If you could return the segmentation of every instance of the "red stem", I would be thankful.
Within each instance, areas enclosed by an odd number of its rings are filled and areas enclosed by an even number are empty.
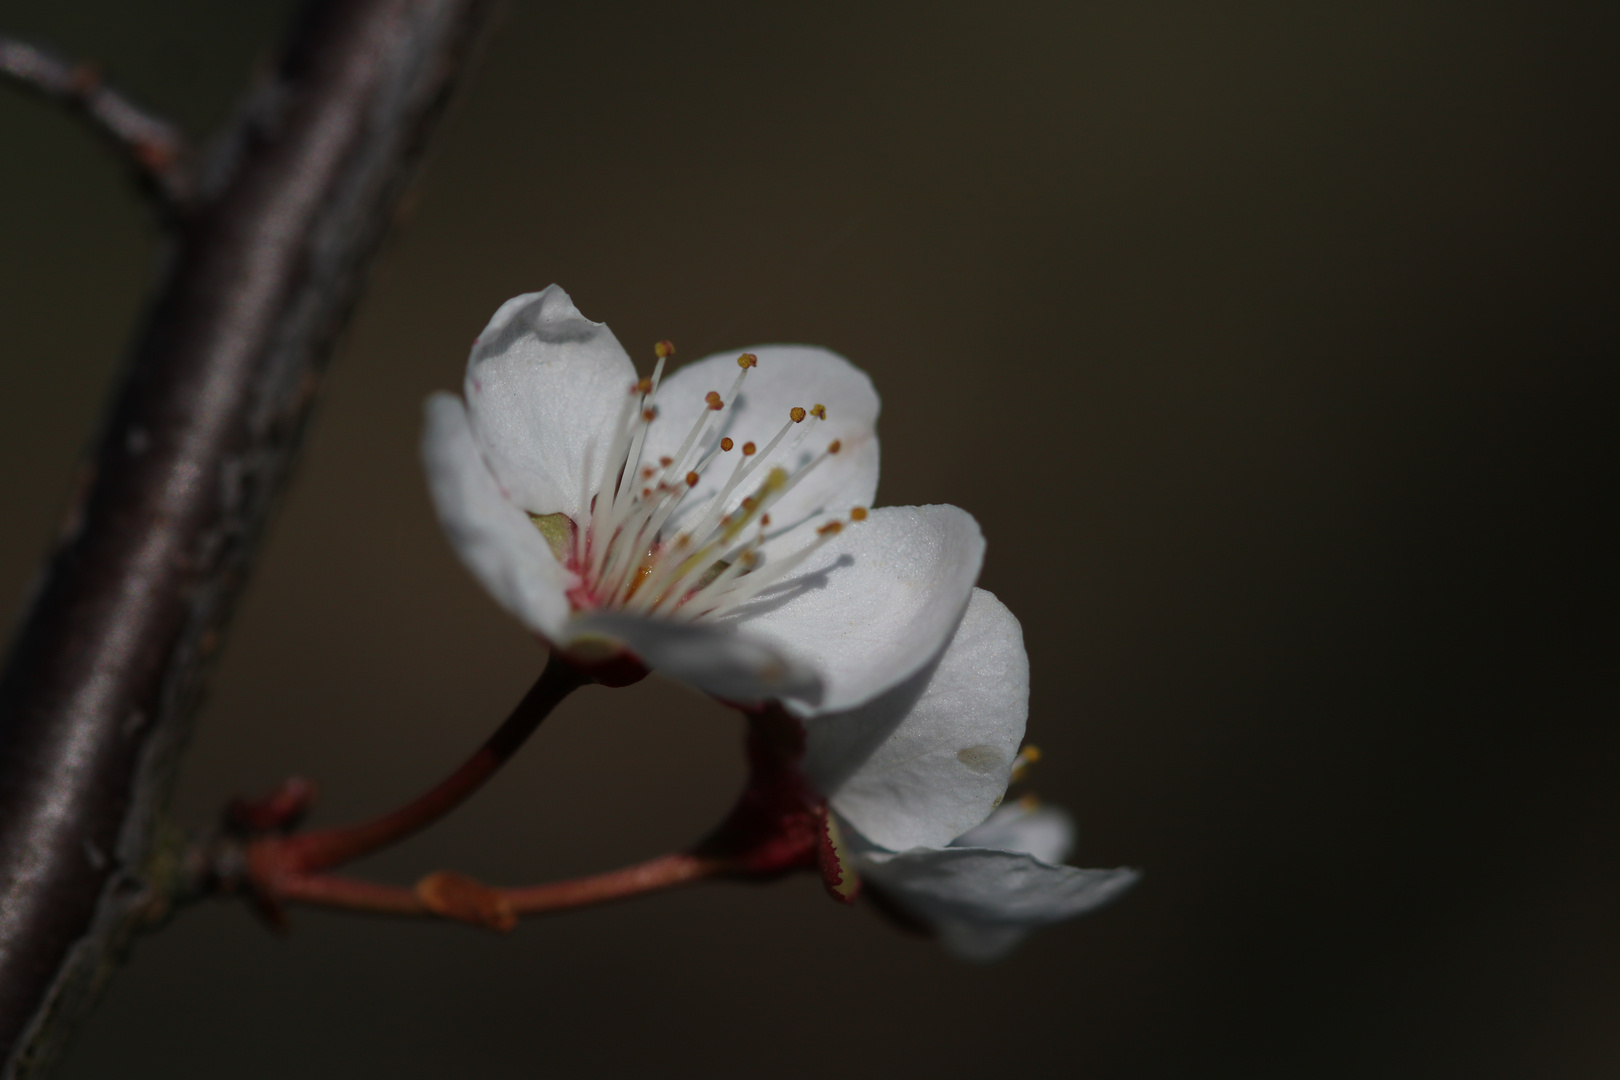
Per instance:
[[[470,758],[437,785],[403,806],[368,822],[256,841],[254,848],[270,847],[278,877],[306,878],[309,871],[316,871],[349,862],[418,832],[452,810],[482,786],[506,762],[567,695],[590,680],[553,651],[537,681],[508,718]]]
[[[536,915],[596,904],[658,891],[714,877],[731,869],[727,861],[678,852],[602,874],[534,886],[489,890],[505,901],[516,915]],[[340,875],[292,875],[279,879],[275,899],[285,903],[301,903],[356,912],[403,916],[437,916],[410,887],[381,884]]]

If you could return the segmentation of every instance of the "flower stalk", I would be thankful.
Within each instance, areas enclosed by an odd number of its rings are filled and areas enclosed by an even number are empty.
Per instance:
[[[554,652],[534,685],[498,729],[467,760],[432,788],[396,809],[363,823],[297,833],[268,832],[249,839],[243,861],[249,889],[277,922],[282,903],[296,901],[400,914],[414,913],[386,886],[321,875],[321,871],[345,864],[410,837],[456,808],[478,790],[509,760],[560,702],[590,679]],[[306,808],[314,789],[299,781],[290,781],[261,804],[233,807],[232,816],[252,830],[283,829]]]

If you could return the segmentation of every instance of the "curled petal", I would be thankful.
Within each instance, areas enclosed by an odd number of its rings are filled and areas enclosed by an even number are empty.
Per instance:
[[[1002,957],[1033,929],[1081,915],[1113,901],[1140,878],[1132,869],[1095,870],[1053,865],[1021,852],[979,848],[948,847],[916,850],[895,854],[869,853],[858,860],[863,876],[905,910],[937,928],[947,949],[965,959],[986,961]]]
[[[440,392],[429,397],[425,406],[426,420],[421,449],[432,499],[449,541],[468,569],[504,608],[532,630],[554,641],[569,618],[568,576],[528,516],[504,497],[475,440],[461,399]]]
[[[518,296],[502,305],[475,343],[469,359],[464,388],[473,431],[504,493],[522,509],[537,514],[564,513],[578,521],[589,508],[581,503],[586,489],[594,493],[597,476],[587,476],[587,467],[601,471],[636,373],[630,360],[608,327],[584,318],[561,288],[553,285],[540,292]]]

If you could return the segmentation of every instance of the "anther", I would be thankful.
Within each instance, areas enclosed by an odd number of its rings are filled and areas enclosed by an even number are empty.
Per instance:
[[[725,437],[721,439],[720,445],[722,452],[729,452],[735,444],[730,437]]]
[[[641,470],[641,475],[644,480],[651,480],[656,473],[656,470],[650,466],[643,466]]]
[[[751,456],[756,453],[756,445],[751,441],[745,443],[742,448],[742,453],[746,456]]]
[[[805,409],[795,406],[790,411],[790,417],[792,422],[796,424],[802,422],[807,414]]]
[[[644,421],[650,423],[656,418],[658,414],[656,406],[650,406],[642,411],[642,417]]]
[[[1010,774],[1010,781],[1015,783],[1021,781],[1027,772],[1029,767],[1041,760],[1042,754],[1039,748],[1033,745],[1025,745],[1015,757]]]
[[[710,410],[718,411],[723,408],[723,401],[720,395],[717,391],[710,391],[705,395],[705,400]]]
[[[826,410],[824,405],[818,403],[809,410],[811,414],[822,420],[826,420]]]
[[[860,522],[865,520],[868,516],[868,509],[861,507],[855,507],[850,512],[850,520],[853,522]]]
[[[674,355],[676,351],[674,344],[668,340],[661,340],[655,346],[655,354],[660,359],[666,359]]]
[[[660,466],[667,468],[673,464],[673,458],[666,456],[662,456],[659,460]]]
[[[826,536],[835,535],[841,531],[843,526],[841,522],[834,520],[823,525],[817,528],[818,535]]]
[[[685,481],[689,487],[696,487],[700,479],[699,473],[695,471],[691,471],[686,474]]]
[[[737,362],[739,367],[746,369],[756,367],[758,362],[756,355],[751,353],[745,353],[740,355]]]
[[[771,516],[768,514],[763,514],[760,520],[761,529],[769,527],[771,523]]]
[[[827,453],[832,454],[836,454],[840,452],[841,448],[841,440],[834,440],[828,447]]]
[[[643,395],[651,393],[653,388],[652,379],[649,377],[643,377],[633,386],[633,392]]]

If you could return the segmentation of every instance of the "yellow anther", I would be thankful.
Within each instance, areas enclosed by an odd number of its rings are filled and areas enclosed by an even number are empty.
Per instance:
[[[644,395],[651,393],[652,389],[652,381],[650,377],[644,377],[637,381],[632,388],[632,392]]]
[[[746,456],[751,456],[756,453],[756,445],[751,441],[744,443],[742,449],[742,453]]]
[[[720,443],[721,450],[724,452],[728,452],[733,449],[734,443],[730,437],[723,437]]]
[[[724,406],[721,396],[717,391],[711,391],[706,394],[705,399],[709,409],[716,411],[721,410]]]
[[[856,522],[864,521],[868,516],[868,509],[861,507],[855,507],[850,512],[850,517],[851,521]]]
[[[841,449],[841,440],[834,440],[828,447],[827,453],[836,455]]]
[[[794,406],[790,411],[790,418],[794,424],[802,422],[806,415],[806,410],[801,407]]]
[[[660,359],[666,359],[674,355],[676,351],[674,344],[668,340],[661,340],[655,346],[655,354]]]
[[[1038,747],[1031,744],[1024,746],[1015,757],[1011,770],[1010,777],[1010,782],[1018,782],[1022,780],[1027,772],[1029,767],[1041,760],[1042,753]]]
[[[740,355],[737,362],[740,367],[745,369],[749,368],[756,367],[758,362],[756,355],[751,353],[745,353]]]
[[[826,420],[826,410],[824,405],[817,403],[810,410],[811,414],[822,420]]]

